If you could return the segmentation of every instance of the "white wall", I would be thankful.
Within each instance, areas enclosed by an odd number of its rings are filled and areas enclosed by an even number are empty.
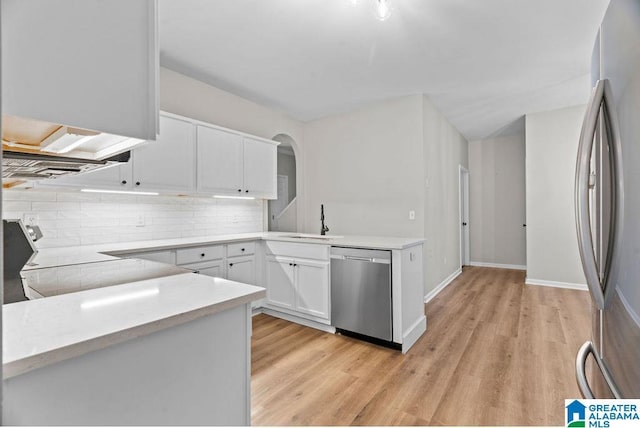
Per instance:
[[[3,200],[3,218],[23,218],[23,213],[36,213],[39,219],[37,223],[41,227],[44,237],[36,243],[39,248],[57,247],[143,240],[215,235],[230,233],[259,232],[263,231],[263,201],[240,201],[205,198],[96,194],[62,191],[6,190],[2,192]],[[136,225],[139,212],[144,215],[145,225],[141,227]]]
[[[320,205],[324,203],[326,223],[331,234],[415,237],[423,236],[424,214],[423,169],[421,97],[416,95],[378,102],[352,112],[325,118],[307,123],[304,128],[305,186],[305,204],[304,231],[312,233],[320,233]],[[409,220],[408,210],[416,210],[416,220]]]
[[[425,252],[425,296],[460,268],[459,187],[459,164],[468,168],[468,143],[460,133],[435,107],[426,96],[421,98],[422,110],[424,172],[421,185],[425,192],[424,235],[426,239]]]
[[[424,237],[427,241],[425,247],[425,295],[459,268],[458,189],[458,165],[468,166],[468,144],[462,136],[431,103],[427,98],[421,95],[414,95],[378,102],[352,112],[318,120],[305,124],[306,206],[305,231],[317,233],[320,227],[319,214],[320,203],[325,203],[326,222],[333,234],[359,234],[385,236]],[[415,220],[409,220],[409,210],[415,210]]]
[[[471,264],[478,263],[519,266],[524,268],[526,264],[526,230],[523,226],[526,222],[525,171],[525,136],[523,132],[517,134],[469,142],[470,200],[469,231],[470,235],[470,256]]]
[[[526,115],[526,158],[527,282],[546,282],[576,284],[585,284],[578,249],[574,211],[574,180],[577,149],[581,126],[586,106],[576,106],[557,110]]]
[[[289,135],[299,144],[302,140],[302,123],[292,119],[283,113],[247,100],[171,70],[160,67],[160,106],[162,110],[185,116],[270,139],[280,133]]]

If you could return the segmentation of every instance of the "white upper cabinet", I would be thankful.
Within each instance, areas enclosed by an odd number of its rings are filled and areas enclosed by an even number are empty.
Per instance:
[[[158,89],[157,4],[155,0],[85,0],[79,1],[57,0],[1,0],[2,53],[2,81],[3,113],[147,140],[155,140],[158,126]]]
[[[160,119],[160,134],[155,142],[137,148],[132,152],[133,160],[133,189],[150,190],[183,192],[187,193],[195,190],[195,147],[193,126],[190,122],[162,115]]]
[[[137,190],[144,191],[149,190],[172,193],[188,193],[195,190],[195,147],[193,125],[189,122],[164,115],[160,115],[160,133],[156,141],[139,147],[131,151],[131,159],[125,164],[115,166],[89,173],[42,181],[43,185],[86,187],[116,190]]]
[[[210,193],[226,193],[234,192],[240,195],[243,191],[243,147],[241,135],[214,128],[197,125],[197,153],[198,191]]]
[[[47,180],[40,183],[42,184],[56,186],[66,186],[103,189],[122,190],[130,190],[132,179],[132,175],[131,160],[128,163],[117,165],[91,172],[86,173],[79,175],[65,176],[57,178],[53,180]]]
[[[198,191],[224,195],[234,195],[268,199],[277,199],[277,147],[276,143],[216,128],[197,125],[197,147]]]
[[[89,173],[40,181],[40,186],[59,186],[90,187],[113,190],[123,190],[156,191],[160,193],[175,194],[223,195],[246,196],[262,199],[277,199],[277,143],[200,122],[163,111],[160,115],[160,131],[155,142],[150,142],[131,150],[131,160],[125,164]]]
[[[249,196],[262,197],[268,199],[277,199],[277,146],[255,139],[248,137],[244,137],[243,141],[244,145],[244,195]]]

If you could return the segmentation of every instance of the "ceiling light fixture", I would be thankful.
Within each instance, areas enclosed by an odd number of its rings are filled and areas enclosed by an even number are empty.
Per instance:
[[[381,21],[388,19],[391,13],[391,9],[389,5],[389,0],[377,0],[376,17]]]

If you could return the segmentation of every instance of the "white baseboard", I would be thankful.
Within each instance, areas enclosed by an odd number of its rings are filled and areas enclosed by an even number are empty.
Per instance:
[[[428,303],[431,300],[456,278],[462,273],[462,269],[460,267],[448,277],[439,284],[424,297],[424,303]]]
[[[552,281],[535,279],[526,277],[525,284],[528,285],[543,286],[561,288],[581,290],[588,290],[587,284],[572,283]]]
[[[406,353],[415,343],[422,335],[426,330],[426,316],[423,315],[408,329],[406,334],[404,334],[402,342],[402,354]]]
[[[310,320],[292,315],[277,311],[266,307],[261,308],[262,313],[279,318],[292,322],[323,331],[329,333],[335,333],[335,327]]]
[[[526,270],[526,266],[522,265],[502,264],[493,263],[479,262],[472,261],[468,263],[470,266],[485,267],[505,269],[522,270]]]

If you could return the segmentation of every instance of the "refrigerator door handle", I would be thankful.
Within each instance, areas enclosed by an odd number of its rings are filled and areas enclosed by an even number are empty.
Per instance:
[[[588,383],[586,376],[586,360],[589,354],[593,353],[593,345],[591,341],[587,341],[580,348],[576,357],[576,380],[581,393],[584,399],[594,399],[595,397]]]
[[[589,203],[589,190],[590,160],[597,123],[601,105],[604,97],[604,80],[599,80],[596,84],[590,99],[583,123],[580,136],[576,168],[575,189],[575,199],[576,221],[579,251],[588,287],[595,304],[600,309],[604,309],[604,295],[599,278],[590,226]]]
[[[582,345],[577,354],[576,359],[576,380],[581,393],[585,399],[592,399],[596,398],[593,393],[588,383],[586,376],[586,360],[590,354],[594,354],[594,359],[606,382],[609,388],[616,399],[620,399],[621,396],[617,388],[613,382],[607,370],[602,365],[602,363],[594,351],[593,343],[591,341],[587,341]]]
[[[609,235],[607,258],[604,271],[605,292],[609,283],[615,284],[618,280],[613,276],[618,270],[614,266],[618,258],[621,242],[623,221],[624,205],[624,182],[622,164],[622,144],[618,118],[611,87],[609,80],[605,78],[604,83],[603,104],[604,102],[604,115],[606,122],[611,160],[612,182],[612,194],[610,236]]]

